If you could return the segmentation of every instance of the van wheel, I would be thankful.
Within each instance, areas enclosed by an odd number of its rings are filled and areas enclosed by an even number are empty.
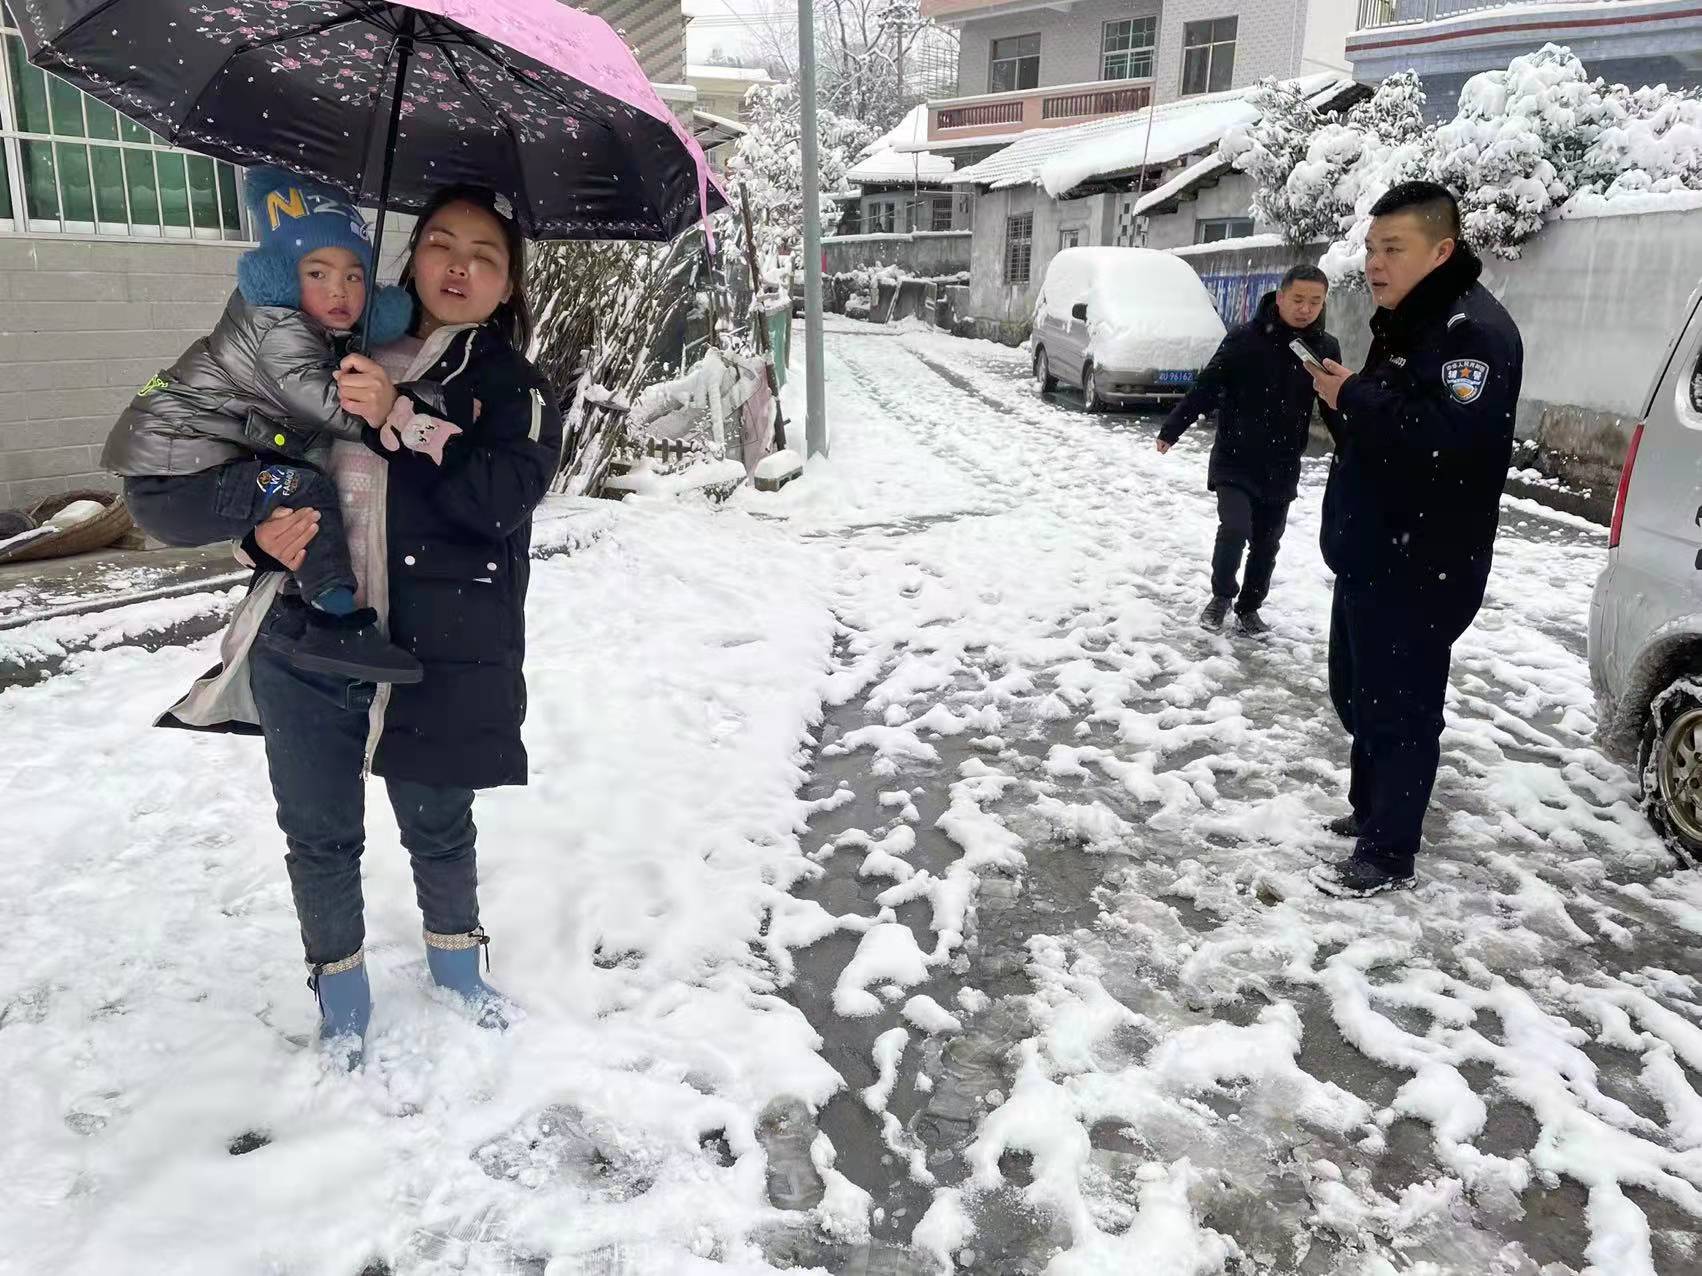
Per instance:
[[[1088,413],[1101,413],[1106,407],[1097,388],[1097,371],[1091,364],[1084,364],[1082,389],[1084,408]]]
[[[1691,868],[1702,864],[1702,683],[1687,676],[1676,681],[1654,699],[1644,737],[1640,775],[1644,811],[1653,826],[1676,857]]]
[[[1057,381],[1050,371],[1048,356],[1043,347],[1036,349],[1034,360],[1034,376],[1042,394],[1049,394],[1057,389]]]

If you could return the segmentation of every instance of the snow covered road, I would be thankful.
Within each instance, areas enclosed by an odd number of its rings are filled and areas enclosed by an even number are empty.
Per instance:
[[[1046,404],[1023,379],[1020,351],[846,324],[829,337],[835,460],[778,495],[743,493],[726,509],[648,502],[566,512],[598,526],[574,555],[538,564],[531,607],[532,787],[480,798],[483,894],[498,982],[531,1010],[506,1040],[477,1033],[427,992],[403,859],[380,801],[366,863],[377,1030],[366,1075],[327,1078],[301,1044],[312,1025],[259,750],[253,743],[148,731],[145,718],[209,661],[209,647],[82,651],[47,683],[0,693],[9,890],[0,904],[0,1174],[0,1271],[720,1273],[812,1266],[845,1272],[1108,1273],[1681,1273],[1702,1260],[1702,884],[1672,867],[1635,808],[1631,779],[1596,752],[1582,631],[1605,540],[1596,532],[1510,507],[1486,611],[1457,648],[1440,780],[1418,892],[1364,904],[1324,900],[1305,882],[1346,786],[1346,750],[1324,688],[1329,579],[1314,547],[1323,465],[1308,465],[1259,645],[1196,629],[1216,508],[1204,489],[1205,436],[1157,457],[1149,423]]]

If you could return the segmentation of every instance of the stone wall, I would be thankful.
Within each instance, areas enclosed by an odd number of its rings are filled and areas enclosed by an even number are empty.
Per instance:
[[[115,481],[98,469],[99,452],[118,413],[144,382],[212,328],[233,288],[238,248],[181,242],[87,241],[58,238],[0,238],[0,509],[19,508],[42,496],[80,487],[111,488]]]
[[[823,239],[827,275],[836,275],[871,266],[898,266],[908,275],[923,278],[934,278],[969,271],[971,262],[971,233],[965,231],[842,236]]]

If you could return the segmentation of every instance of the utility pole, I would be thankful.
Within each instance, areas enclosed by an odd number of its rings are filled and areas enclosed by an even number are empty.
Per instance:
[[[829,451],[825,406],[820,197],[813,0],[798,0],[799,40],[801,159],[803,188],[806,387],[806,417],[805,428],[807,457],[827,456]]]

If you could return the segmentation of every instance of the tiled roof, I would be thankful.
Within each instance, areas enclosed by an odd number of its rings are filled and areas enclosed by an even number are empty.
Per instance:
[[[1228,129],[1254,122],[1258,114],[1249,101],[1254,85],[1244,89],[1184,99],[1144,110],[1063,128],[1031,130],[985,161],[959,171],[956,180],[997,189],[1027,184],[1041,184],[1058,196],[1094,178],[1146,167],[1161,166],[1214,147]],[[1318,74],[1291,81],[1317,103],[1326,104],[1353,86],[1351,81],[1333,74]]]

